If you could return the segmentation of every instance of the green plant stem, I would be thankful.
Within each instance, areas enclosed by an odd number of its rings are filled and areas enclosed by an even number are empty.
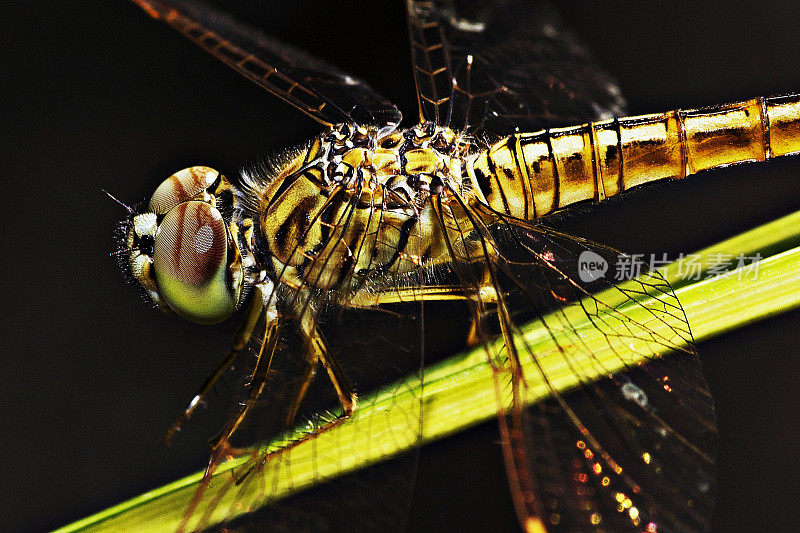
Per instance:
[[[319,482],[349,473],[407,451],[420,443],[431,442],[495,417],[497,402],[492,371],[482,347],[459,354],[426,369],[423,382],[414,377],[363,398],[355,416],[335,428],[286,450],[285,446],[309,431],[303,427],[262,447],[261,452],[281,450],[279,460],[266,462],[263,468],[249,476],[262,478],[231,488],[231,472],[246,462],[246,457],[227,461],[218,467],[207,490],[221,497],[208,517],[206,525],[218,523],[290,495]],[[800,305],[800,248],[781,251],[800,242],[800,211],[698,252],[703,267],[740,254],[771,253],[755,269],[731,271],[728,276],[689,281],[681,275],[687,266],[679,261],[662,269],[665,277],[672,283],[698,342]],[[104,531],[121,530],[154,531],[175,530],[203,476],[198,472],[66,526],[61,531]],[[575,387],[577,378],[560,357],[548,357],[547,351],[553,344],[547,329],[540,324],[524,326],[514,342],[525,343],[545,368],[551,386],[560,392]],[[595,358],[601,362],[593,376],[588,372],[584,377],[599,377],[622,368],[622,362],[581,312],[571,316],[565,316]],[[532,402],[551,394],[528,360],[522,366],[528,380],[527,400]],[[638,305],[621,306],[620,311],[633,320],[647,321],[647,301],[640,301]],[[421,414],[424,425],[408,423]],[[636,349],[627,364],[636,362]]]

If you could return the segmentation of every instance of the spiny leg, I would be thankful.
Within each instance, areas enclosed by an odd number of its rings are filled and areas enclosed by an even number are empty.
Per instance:
[[[357,397],[350,385],[344,373],[335,360],[328,352],[324,341],[316,326],[316,321],[313,314],[308,309],[301,319],[301,332],[305,339],[307,347],[306,360],[306,366],[298,392],[292,404],[287,413],[286,420],[287,427],[292,425],[301,404],[314,377],[317,365],[321,363],[326,370],[337,395],[343,410],[342,418],[349,418],[357,407]]]
[[[317,363],[322,363],[328,373],[343,409],[343,415],[317,429],[313,434],[318,435],[332,429],[346,421],[357,410],[357,399],[338,364],[327,352],[324,341],[317,329],[314,315],[307,312],[301,320],[301,332],[306,338],[309,346],[307,358],[308,364],[298,393],[286,418],[287,425],[291,425],[313,378]],[[381,304],[413,301],[478,300],[484,305],[496,303],[499,299],[492,285],[481,286],[475,295],[466,295],[463,287],[455,285],[441,285],[439,286],[421,286],[383,291],[371,292],[366,296],[357,294],[344,306],[355,308],[373,308]],[[258,465],[253,465],[238,478],[236,483],[240,483],[255,470],[267,463],[274,454],[279,452],[265,453]],[[289,444],[286,448],[292,448],[312,436],[310,434]]]
[[[239,352],[249,344],[256,324],[263,311],[264,303],[262,298],[253,298],[245,317],[235,335],[232,347],[219,362],[212,373],[207,377],[185,409],[168,430],[164,439],[169,443],[182,426],[190,417],[220,377],[224,374],[234,361]]]
[[[188,523],[200,503],[217,467],[225,456],[235,452],[229,444],[229,440],[251,408],[263,389],[278,339],[278,329],[281,319],[276,307],[275,288],[273,283],[268,279],[254,286],[253,302],[236,338],[235,348],[242,349],[246,347],[261,314],[265,314],[265,330],[261,342],[254,371],[251,377],[251,387],[250,396],[234,421],[226,426],[212,442],[211,446],[212,452],[200,483],[185,512],[182,520],[178,527],[179,532],[185,531]]]
[[[313,433],[309,433],[286,446],[282,451],[290,449],[308,439],[331,430],[343,423],[357,410],[357,396],[350,386],[343,372],[336,362],[327,352],[324,340],[317,329],[315,316],[307,309],[300,320],[301,324],[301,332],[305,338],[308,347],[306,357],[307,366],[302,379],[302,383],[288,412],[286,419],[287,426],[291,426],[307,391],[314,376],[317,364],[321,363],[328,373],[329,378],[336,392],[343,410],[342,415],[318,428]],[[259,463],[251,466],[237,479],[237,483],[242,483],[252,472],[266,464],[272,456],[279,452],[265,453]]]
[[[486,271],[476,294],[467,294],[461,285],[433,285],[429,286],[396,288],[384,291],[357,293],[352,300],[348,303],[348,307],[357,308],[368,308],[383,304],[420,301],[472,300],[478,302],[479,308],[478,316],[482,317],[485,313],[485,306],[497,304],[498,298],[496,290],[492,284],[488,271]],[[467,337],[467,346],[471,347],[480,344],[480,339],[478,335],[478,318],[473,318]]]
[[[401,287],[377,291],[373,290],[356,293],[346,304],[349,308],[368,309],[383,304],[426,301],[464,300],[471,299],[472,295],[467,295],[463,287],[459,285],[429,285],[427,286],[419,286]]]
[[[278,312],[274,295],[274,286],[271,282],[267,281],[255,286],[261,303],[261,308],[265,308],[265,326],[256,360],[256,364],[251,376],[249,396],[235,419],[225,427],[212,443],[212,450],[221,453],[226,453],[231,449],[228,445],[229,439],[233,435],[261,394],[268,378],[269,372],[279,337],[278,330],[283,319]]]
[[[479,297],[475,298],[477,301],[478,309],[475,317],[473,317],[467,337],[467,347],[473,347],[478,345],[482,342],[478,331],[480,326],[480,322],[487,313],[486,306],[496,306],[499,300],[497,292],[492,282],[490,273],[487,267],[484,271],[478,291]]]

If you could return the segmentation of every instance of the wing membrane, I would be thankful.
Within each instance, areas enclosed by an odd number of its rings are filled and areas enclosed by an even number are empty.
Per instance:
[[[408,0],[408,13],[412,53],[421,117],[452,128],[497,137],[520,131],[533,131],[552,126],[564,126],[584,121],[621,115],[624,111],[624,101],[614,80],[595,61],[574,34],[564,28],[560,19],[548,4],[540,1],[502,0],[475,2],[451,0],[429,1]]]
[[[334,67],[300,50],[274,40],[199,1],[187,0],[164,1],[156,0],[132,0],[152,17],[164,21],[193,42],[258,85],[299,109],[319,122],[326,125],[341,123],[371,124],[380,127],[395,127],[403,116],[396,107],[374,91],[364,82],[343,73]]]
[[[344,529],[394,531],[403,530],[408,513],[418,458],[416,451],[335,479],[326,473],[326,464],[358,463],[361,451],[343,443],[332,449],[328,446],[312,444],[318,432],[330,424],[334,417],[329,409],[336,407],[337,400],[321,368],[309,389],[297,418],[297,424],[312,428],[310,442],[301,442],[306,437],[298,432],[267,453],[250,448],[245,462],[198,495],[198,506],[187,518],[186,531],[204,530],[214,523],[213,531],[327,531]],[[366,391],[385,382],[420,371],[415,324],[406,316],[381,316],[365,322],[362,313],[327,317],[326,340],[354,385]],[[288,399],[296,395],[303,366],[302,345],[286,330],[265,387],[233,442],[238,447],[274,442],[287,430],[284,420]],[[240,405],[247,401],[251,387],[249,360],[241,360],[235,373],[239,376],[236,395],[231,416],[236,416]],[[393,437],[377,429],[364,428],[366,441]],[[381,334],[344,339],[345,334],[364,330]],[[413,423],[420,424],[418,407],[405,413]],[[370,409],[366,398],[362,395],[361,409]],[[395,394],[407,393],[400,383]],[[298,442],[307,452],[294,447]],[[284,500],[287,491],[295,495]],[[394,330],[387,330],[387,324],[395,326]]]
[[[480,208],[473,210],[468,223],[453,231],[452,222],[460,217],[444,208],[440,224],[450,223],[453,240],[478,242],[477,253],[469,260],[454,254],[455,267],[466,286],[471,286],[478,296],[487,279],[501,296],[497,305],[473,305],[474,316],[484,341],[498,337],[506,340],[499,346],[485,341],[498,392],[500,429],[511,489],[520,520],[528,529],[539,526],[558,531],[629,530],[694,531],[707,529],[713,508],[716,427],[712,403],[683,311],[669,284],[657,272],[644,269],[639,276],[616,280],[613,266],[606,277],[582,281],[578,264],[583,253],[614,266],[626,257],[611,249],[530,223],[501,217]],[[524,324],[540,325],[533,330]]]

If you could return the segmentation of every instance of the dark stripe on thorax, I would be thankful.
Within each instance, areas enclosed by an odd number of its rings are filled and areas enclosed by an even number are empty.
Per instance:
[[[292,228],[296,226],[298,239],[304,239],[312,224],[308,218],[308,214],[312,207],[316,205],[317,199],[312,196],[307,196],[295,205],[291,212],[283,221],[274,233],[274,241],[277,249],[284,253],[287,253],[286,247],[288,243],[287,240],[292,233]],[[300,246],[305,243],[298,242],[297,245]]]
[[[381,269],[385,272],[391,269],[394,264],[407,247],[411,231],[416,224],[418,220],[417,216],[412,216],[403,223],[400,229],[400,235],[394,253],[388,262],[381,266]]]

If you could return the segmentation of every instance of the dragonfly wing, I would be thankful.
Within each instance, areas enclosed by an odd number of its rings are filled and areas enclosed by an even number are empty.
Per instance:
[[[491,139],[520,131],[533,131],[554,126],[562,126],[624,114],[625,103],[615,82],[592,57],[573,33],[565,29],[559,17],[545,1],[495,0],[485,2],[408,0],[408,11],[412,56],[421,118]]]
[[[501,436],[512,493],[521,523],[530,530],[539,524],[549,530],[580,531],[604,530],[695,531],[708,529],[714,504],[716,428],[713,406],[683,310],[668,282],[656,270],[628,268],[631,258],[607,247],[523,221],[507,219],[478,207],[460,238],[479,243],[493,260],[483,262],[490,274],[487,278],[500,296],[498,306],[475,306],[475,317],[497,380]],[[476,261],[455,260],[460,276],[474,288],[486,283],[475,271]],[[488,340],[499,337],[507,340],[499,345]]]
[[[132,0],[154,18],[164,21],[199,46],[258,85],[304,112],[322,124],[329,125],[340,123],[371,124],[380,128],[397,126],[403,117],[397,107],[375,92],[364,82],[341,72],[337,68],[298,49],[272,39],[200,1],[188,0],[163,1],[159,0]]]

